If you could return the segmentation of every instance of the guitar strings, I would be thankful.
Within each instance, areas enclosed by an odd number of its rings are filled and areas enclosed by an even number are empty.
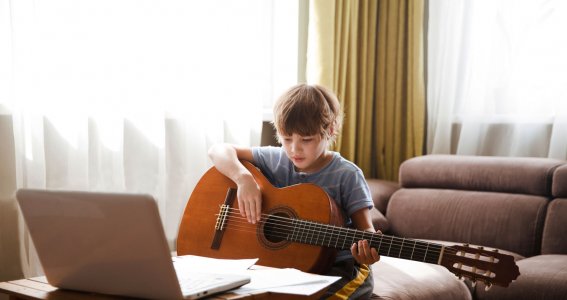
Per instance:
[[[433,249],[429,249],[426,253],[423,248],[419,249],[417,246],[411,259],[415,261],[419,261],[433,263],[438,264],[438,257],[434,257],[434,261],[426,260],[430,254],[440,254],[440,252]],[[234,226],[234,224],[226,228],[231,230],[249,233],[256,233],[255,225],[245,221],[240,223],[245,225],[243,226]],[[453,254],[458,251],[453,251],[449,248],[446,248],[443,255],[448,258],[453,257],[458,258],[462,258],[462,256]],[[484,268],[478,268],[476,275],[473,275],[478,278],[482,278],[489,279],[485,274]],[[285,240],[287,236],[277,235],[270,235],[270,237],[279,237]],[[464,270],[459,269],[461,273],[465,272],[471,276],[473,276],[471,272]],[[416,259],[423,255],[423,260]],[[386,254],[379,254],[381,255],[390,256]]]
[[[441,252],[431,248],[427,249],[416,247],[412,251],[411,260],[431,263],[440,264],[438,260]],[[230,229],[235,230],[248,232],[252,233],[256,232],[255,225],[250,223],[243,217],[241,217],[239,213],[231,213],[236,223],[239,223],[240,226],[230,226]],[[486,270],[490,270],[490,268],[477,266],[476,274],[462,269],[458,269],[462,275],[476,276],[477,279],[483,278],[489,280],[491,279],[486,274]],[[446,248],[442,256],[449,258],[453,257],[453,260],[462,260],[463,256],[461,255],[456,255],[459,251],[450,248]],[[279,237],[285,240],[288,238],[287,234],[281,235],[275,235],[271,234],[270,237]],[[438,255],[432,259],[434,260],[429,259],[428,253]],[[390,253],[386,254],[382,254],[378,251],[381,255],[390,256]],[[423,260],[416,259],[423,255]],[[264,219],[259,222],[268,223]],[[428,243],[432,245],[442,246],[438,244]],[[474,261],[481,261],[477,257]],[[495,262],[483,261],[486,263],[493,263]],[[394,239],[391,244],[395,244]],[[399,254],[401,258],[401,248]],[[466,262],[462,265],[468,265]],[[390,236],[391,238],[395,238],[396,237]],[[266,217],[266,214],[262,215]],[[295,218],[290,220],[296,220]],[[278,223],[282,222],[275,222]]]
[[[464,266],[470,266],[470,270],[462,269],[460,266],[453,269],[459,270],[458,274],[477,279],[492,280],[489,276],[493,272],[488,265],[497,263],[493,261],[482,260],[477,257],[465,257],[465,251],[448,247],[443,250],[443,245],[439,244],[416,240],[368,232],[326,224],[286,217],[262,213],[260,223],[266,225],[278,225],[287,227],[296,228],[293,223],[300,223],[305,226],[310,226],[299,229],[308,231],[306,239],[295,240],[304,243],[309,243],[309,233],[311,233],[311,242],[313,242],[313,238],[321,233],[320,229],[332,227],[331,237],[343,238],[343,245],[342,249],[348,249],[344,246],[349,233],[355,233],[351,238],[351,241],[363,239],[368,240],[364,235],[369,234],[373,236],[377,234],[380,240],[376,240],[375,243],[380,243],[378,247],[375,247],[380,255],[390,256],[390,250],[392,246],[399,247],[398,257],[401,257],[404,244],[407,242],[414,243],[411,254],[411,260],[420,261],[418,258],[423,254],[423,258],[422,262],[441,264],[440,257],[442,252],[442,257],[453,258],[449,261],[459,262],[460,260]],[[241,216],[239,210],[235,208],[229,208],[228,214],[222,214],[226,222],[230,219],[230,229],[244,232],[255,233],[258,225],[249,223],[246,218]],[[273,231],[268,235],[263,235],[288,241],[290,230],[285,231]],[[387,254],[380,254],[380,246],[384,238],[390,238],[390,246]],[[325,237],[322,238],[323,243],[319,243],[319,238],[318,236],[314,245],[325,246]],[[496,258],[494,252],[490,255],[484,255],[485,258]],[[438,255],[431,260],[427,254],[433,254]],[[471,260],[477,262],[474,267],[470,265]],[[478,262],[484,263],[484,267],[478,266]],[[335,229],[339,230],[337,234],[333,233]],[[471,255],[478,254],[469,252],[466,252]],[[359,239],[357,233],[362,236]],[[369,240],[371,246],[373,240]],[[338,248],[336,242],[334,248]],[[460,251],[463,255],[457,255]],[[467,258],[463,263],[463,257]],[[330,239],[327,245],[330,246]],[[221,214],[216,214],[217,218]],[[330,236],[327,230],[327,236]],[[344,238],[341,233],[345,234]],[[422,248],[425,244],[426,248]],[[437,251],[435,247],[439,248]]]
[[[390,238],[392,243],[402,240],[402,246],[406,241],[420,243],[424,244],[428,246],[432,246],[443,247],[443,245],[435,243],[430,243],[428,242],[392,236],[375,233],[361,231],[349,228],[339,227],[332,225],[324,224],[311,221],[308,221],[290,218],[275,215],[263,214],[262,215],[269,219],[280,219],[286,221],[286,223],[278,222],[274,222],[260,221],[266,224],[282,224],[288,227],[293,227],[293,225],[288,225],[290,222],[297,221],[305,224],[309,226],[316,226],[313,228],[302,228],[312,232],[313,232],[313,235],[320,233],[320,229],[324,227],[332,227],[340,231],[336,234],[331,235],[337,235],[342,236],[341,231],[353,231],[355,235],[354,238],[357,238],[355,234],[360,233],[363,237],[360,239],[368,239],[363,235],[370,234],[377,234],[381,236],[381,238]],[[246,218],[240,216],[238,209],[234,208],[229,208],[233,216],[236,215],[238,219],[245,220],[244,223],[249,224]],[[457,253],[462,251],[449,248],[446,247],[445,254],[447,251]],[[284,234],[278,237],[284,238],[288,236],[285,231]],[[433,248],[428,252],[436,252]],[[318,225],[321,228],[317,228]],[[437,253],[441,253],[438,250]]]
[[[338,227],[337,226],[308,221],[301,220],[283,217],[275,215],[269,215],[263,214],[263,216],[269,216],[269,219],[280,219],[280,222],[274,221],[260,221],[270,225],[282,225],[282,227],[292,228],[293,229],[299,227],[293,225],[294,221],[300,222],[299,226],[303,225],[307,227],[299,228],[305,230],[312,234],[312,238],[323,233],[320,229],[325,229],[325,227],[332,227],[331,236],[342,237],[346,239],[353,238],[357,240],[362,239],[370,239],[377,235],[381,238],[390,238],[395,246],[398,240],[413,242],[414,240],[385,235],[377,233],[362,231],[350,228]],[[284,234],[279,237],[287,237],[290,230],[280,232]],[[235,215],[242,220],[245,217],[241,217],[238,212],[234,214]],[[431,243],[427,244],[441,247],[441,245]],[[330,232],[326,231],[328,237]],[[370,234],[371,238],[365,236]],[[309,240],[308,236],[305,240]],[[246,220],[245,223],[249,223]],[[421,242],[420,240],[415,242]]]
[[[412,248],[411,256],[405,251],[401,251],[404,249],[395,250],[397,246],[403,245],[393,239],[390,244],[394,247],[394,252],[391,252],[392,247],[389,247],[387,253],[384,247],[381,249],[375,245],[378,244],[378,239],[373,246],[371,243],[372,247],[376,248],[379,254],[387,256],[394,256],[395,251],[398,251],[398,257],[402,257],[402,253],[410,256],[412,260],[420,261],[419,257],[424,257],[421,261],[428,262],[437,263],[438,258],[441,252],[432,247],[427,248],[423,246],[419,247],[420,243],[415,243],[415,247]],[[237,228],[235,226],[229,226],[229,228],[253,233],[257,230],[250,228],[251,224],[246,221],[240,223],[246,224]],[[271,233],[265,236],[274,237],[279,237],[284,240],[287,240],[288,236],[287,234],[275,234]],[[343,240],[343,245],[342,249],[347,249],[349,248],[344,246],[345,244],[349,246],[352,244],[344,242],[349,239],[349,236],[340,236]],[[457,251],[454,251],[449,248],[446,248],[444,254],[445,255],[449,256],[453,253],[457,253]],[[323,243],[315,243],[316,245],[325,246],[325,242],[328,239],[322,238]],[[309,238],[305,239],[301,239],[300,242],[309,243]],[[354,239],[358,240],[363,239],[368,239],[364,237],[359,238],[355,237]],[[433,257],[433,261],[431,261],[431,255],[437,255],[437,257]],[[342,248],[337,246],[340,242],[335,244],[335,248]],[[326,243],[328,247],[331,243]],[[314,231],[311,228],[310,231]],[[313,233],[314,235],[318,233]],[[388,244],[384,244],[385,246]]]
[[[316,235],[318,235],[316,242],[318,244],[320,238],[321,230],[325,227],[333,227],[333,232],[329,235],[343,240],[343,249],[346,240],[350,239],[354,241],[355,240],[367,239],[372,243],[374,235],[378,235],[380,239],[391,238],[391,245],[398,246],[402,246],[406,242],[415,242],[415,249],[419,250],[429,250],[429,253],[441,253],[433,248],[428,249],[431,246],[443,247],[441,245],[401,238],[375,233],[360,231],[353,229],[340,227],[308,221],[287,218],[279,216],[271,215],[269,219],[276,218],[282,219],[285,222],[278,222],[260,221],[266,224],[275,225],[282,225],[282,227],[295,228],[298,226],[288,225],[294,221],[302,223],[301,225],[307,226],[308,227],[299,228],[307,231],[307,235],[303,234],[304,238],[298,239],[302,242],[306,242],[310,241],[309,235],[311,235],[311,242]],[[282,234],[278,236],[282,238],[287,238],[290,230],[277,232]],[[237,212],[237,218],[244,219],[246,218],[242,217]],[[323,244],[328,239],[322,238]],[[376,239],[375,243],[379,243],[380,241]],[[371,238],[365,236],[371,234]],[[328,242],[326,246],[331,246]],[[421,245],[417,243],[427,244],[425,245]],[[329,236],[328,230],[326,235]],[[403,243],[399,243],[401,239]],[[422,248],[427,246],[428,248]]]
[[[227,229],[229,229],[243,232],[254,233],[256,232],[256,225],[249,223],[245,217],[241,217],[239,213],[231,213],[231,222],[227,224]],[[430,249],[426,253],[423,248],[415,247],[414,251],[415,255],[411,256],[414,261],[421,261],[413,258],[413,256],[417,257],[423,256],[422,262],[436,263],[437,265],[439,256],[438,255],[434,261],[426,261],[427,253],[440,255],[440,251],[435,251],[434,249]],[[476,273],[467,270],[459,269],[460,274],[479,279],[491,280],[491,278],[486,275],[486,270],[483,268],[478,268]],[[453,254],[457,252],[450,248],[446,248],[443,254],[444,256],[462,258],[462,256]],[[271,234],[265,236],[280,238],[283,240],[287,240],[288,234],[281,234],[277,235]],[[263,217],[259,223],[267,223]],[[276,223],[281,224],[281,222],[271,222],[274,224]],[[381,255],[389,256],[390,255],[382,254]],[[266,214],[262,215],[266,217]]]
[[[262,214],[262,223],[270,225],[279,225],[288,228],[298,228],[292,224],[295,221],[307,227],[301,229],[308,232],[306,238],[297,240],[305,243],[309,242],[309,235],[311,232],[311,243],[316,234],[319,237],[315,240],[316,244],[325,245],[326,237],[320,238],[320,230],[326,227],[332,227],[333,232],[329,236],[343,240],[343,246],[349,238],[353,240],[365,239],[372,243],[378,244],[385,238],[389,238],[391,246],[400,247],[407,243],[414,243],[413,252],[419,255],[421,252],[435,254],[440,254],[441,250],[434,249],[444,247],[439,244],[403,238],[375,233],[360,231],[354,229],[339,227],[331,225],[279,216],[276,215]],[[241,224],[251,225],[246,219],[240,215],[239,211],[235,208],[229,208],[231,219]],[[272,231],[270,237],[287,239],[292,231],[288,230]],[[454,255],[461,251],[445,247],[444,254]],[[364,236],[367,235],[379,235],[380,240],[372,240]],[[240,226],[238,229],[246,229],[250,227],[244,227]],[[403,249],[401,247],[399,250],[400,256]],[[321,238],[324,243],[318,243]],[[253,229],[249,231],[255,232],[257,230]],[[361,235],[360,239],[357,235]],[[330,246],[329,242],[326,246]],[[334,246],[337,247],[337,242]]]
[[[415,240],[411,239],[407,239],[375,233],[379,235],[380,239],[387,237],[391,239],[391,244],[397,246],[403,247],[406,242],[414,242],[410,259],[417,261],[414,257],[418,258],[423,254],[423,262],[427,262],[439,264],[438,259],[441,254],[441,250],[436,250],[433,246],[442,248],[443,246],[439,244]],[[336,229],[354,231],[351,229],[325,224],[266,214],[262,214],[261,223],[273,225],[281,225],[290,227],[289,223],[295,221],[305,222],[315,226],[332,226]],[[231,218],[230,229],[245,232],[256,233],[256,225],[249,223],[245,217],[242,217],[237,209],[231,208],[232,212],[229,213]],[[442,254],[448,258],[461,259],[464,255],[465,252],[446,247]],[[280,238],[286,241],[289,237],[289,231],[284,231],[270,232],[269,237]],[[475,276],[485,278],[485,268],[478,268]],[[332,233],[331,236],[338,236],[338,238],[343,238],[345,241],[350,237],[339,234]],[[309,228],[308,231],[311,231],[313,236],[319,233],[316,228]],[[428,254],[437,255],[433,260],[425,261],[429,258]],[[360,239],[365,239],[364,234],[374,234],[370,232],[363,232],[363,235]],[[316,245],[325,246],[324,243],[318,243],[319,239],[318,237]],[[308,239],[300,239],[300,242],[308,243]],[[273,218],[282,220],[276,221],[265,221]],[[398,255],[401,257],[402,249],[400,248]],[[380,247],[375,247],[378,252],[380,255]],[[391,256],[389,252],[381,255]],[[495,263],[488,261],[484,260],[485,263]],[[344,240],[342,249],[347,249],[344,245]],[[355,233],[353,238],[358,240]],[[481,261],[477,257],[474,261]],[[460,251],[463,255],[457,255]],[[403,240],[400,245],[399,240]],[[323,238],[323,242],[327,239]],[[338,248],[336,244],[334,248]],[[331,244],[327,243],[328,247]]]
[[[320,229],[324,229],[326,227],[333,227],[333,231],[330,235],[343,239],[343,248],[346,249],[344,246],[344,241],[350,238],[358,240],[363,239],[368,239],[372,247],[372,241],[364,235],[370,234],[371,236],[377,234],[381,240],[385,238],[390,238],[391,245],[403,247],[406,242],[413,243],[412,251],[424,251],[425,253],[440,254],[444,245],[405,238],[403,238],[375,233],[361,231],[349,228],[338,227],[333,225],[324,224],[315,222],[295,219],[274,215],[262,214],[264,217],[269,216],[269,219],[280,219],[285,221],[283,222],[272,222],[262,221],[266,224],[273,224],[296,228],[288,223],[298,221],[310,227],[308,228],[302,228],[312,233],[312,238],[321,233]],[[444,255],[462,257],[465,253],[461,250],[455,249],[446,246],[443,251]],[[288,237],[288,231],[276,237],[284,239]],[[237,218],[244,219],[246,218],[241,217],[237,209],[231,207],[231,210],[236,211]],[[496,258],[494,252],[489,255],[485,254],[484,257],[489,258],[491,257]],[[317,237],[316,244],[321,244],[324,246],[325,237],[322,238],[323,243],[319,243],[319,237]],[[300,241],[305,242],[309,241],[309,236],[305,239],[300,239]],[[403,249],[401,247],[398,254],[401,255]],[[349,232],[354,233],[354,236],[349,236]],[[335,229],[339,230],[336,234],[334,233]],[[460,251],[463,255],[457,255]],[[436,246],[440,250],[435,250]],[[375,243],[379,243],[378,239]],[[326,244],[330,247],[330,243]],[[326,231],[328,237],[328,231]],[[249,224],[247,221],[244,222]]]

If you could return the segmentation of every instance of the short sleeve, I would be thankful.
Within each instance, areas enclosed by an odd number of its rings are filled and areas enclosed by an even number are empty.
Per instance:
[[[266,146],[264,147],[252,147],[252,151],[254,162],[253,162],[262,172],[266,177],[273,185],[280,186],[282,178],[284,178],[287,170],[285,159],[285,154],[281,147]]]
[[[344,185],[345,188],[341,191],[345,200],[346,205],[345,210],[348,216],[352,215],[355,212],[363,208],[371,209],[373,206],[370,190],[363,175],[361,170],[357,169],[357,170],[349,175]]]

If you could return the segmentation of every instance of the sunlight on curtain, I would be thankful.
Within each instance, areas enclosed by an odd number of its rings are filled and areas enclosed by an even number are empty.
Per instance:
[[[297,48],[283,48],[278,36],[297,39],[297,4],[262,0],[232,1],[82,1],[78,0],[22,1],[0,0],[0,115],[2,123],[1,140],[13,141],[13,147],[0,147],[3,156],[0,167],[13,167],[13,185],[1,188],[0,204],[10,205],[10,214],[15,212],[13,194],[16,188],[37,188],[150,193],[157,199],[167,236],[173,249],[180,218],[191,191],[200,177],[211,165],[207,156],[207,148],[214,142],[228,142],[249,145],[259,145],[262,120],[262,104],[283,88],[296,83],[295,65],[277,64],[273,61],[297,61]],[[36,257],[27,238],[21,238],[19,249],[25,276],[34,276],[40,272]],[[26,235],[20,218],[20,237]]]
[[[477,155],[532,156],[567,159],[567,36],[563,32],[567,25],[567,2],[559,0],[545,1],[536,0],[454,1],[431,0],[429,4],[428,75],[428,153],[451,153]]]

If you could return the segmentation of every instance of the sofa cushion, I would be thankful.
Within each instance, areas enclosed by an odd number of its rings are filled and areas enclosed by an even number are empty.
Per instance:
[[[378,295],[377,299],[391,299],[402,300],[406,299],[419,300],[460,299],[471,299],[471,294],[467,286],[454,275],[442,266],[388,257],[381,257],[380,261],[372,265],[374,282],[374,294]]]
[[[553,176],[552,193],[554,197],[559,198],[567,198],[567,164],[561,166],[556,169]]]
[[[390,200],[386,216],[390,225],[390,232],[394,235],[411,238],[451,241],[458,243],[465,243],[476,244],[511,251],[527,257],[539,254],[546,206],[548,202],[547,197],[501,193],[430,189],[410,189],[402,188],[394,194]]]
[[[446,155],[429,155],[410,159],[400,165],[400,183],[403,188],[431,188],[499,192],[551,196],[552,173],[559,166],[565,163],[564,161],[545,158],[468,156]]]
[[[559,198],[554,200],[549,204],[543,232],[541,254],[567,254],[567,198]]]
[[[552,300],[567,299],[567,255],[539,255],[522,260],[517,263],[521,274],[516,281],[512,282],[508,288],[494,286],[487,293],[484,289],[484,284],[481,283],[476,286],[475,293],[477,299],[512,300]]]

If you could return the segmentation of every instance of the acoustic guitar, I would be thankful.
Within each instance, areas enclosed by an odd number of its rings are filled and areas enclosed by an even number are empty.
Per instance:
[[[380,255],[442,265],[460,278],[465,277],[472,280],[484,282],[488,288],[494,285],[507,286],[519,276],[519,270],[512,256],[478,247],[463,245],[446,246],[429,242],[358,230],[343,227],[343,218],[339,208],[323,189],[313,184],[300,184],[282,188],[275,188],[253,164],[243,161],[244,165],[253,175],[261,189],[262,197],[262,213],[261,220],[255,224],[248,223],[246,218],[240,215],[236,198],[236,184],[213,167],[206,172],[196,186],[189,199],[181,221],[177,243],[178,256],[188,254],[227,259],[252,258],[259,258],[258,264],[266,266],[293,268],[308,272],[322,274],[331,266],[338,249],[349,249],[353,243],[363,239],[368,240],[371,247],[376,248]]]

